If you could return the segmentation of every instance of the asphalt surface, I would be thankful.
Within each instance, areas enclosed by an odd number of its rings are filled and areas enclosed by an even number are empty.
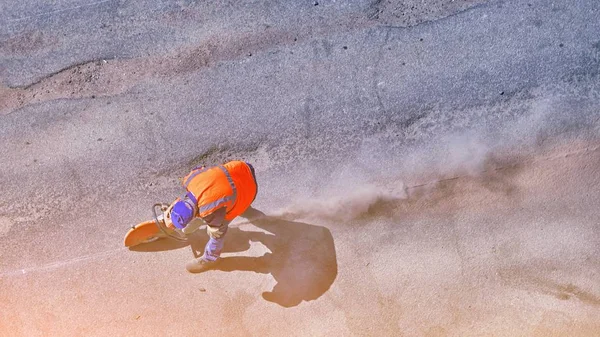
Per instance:
[[[78,336],[197,335],[252,336],[597,336],[600,329],[600,19],[600,4],[596,1],[378,1],[228,2],[108,1],[4,2],[0,4],[0,239],[0,336]],[[220,269],[201,274],[188,274],[183,265],[200,252],[207,238],[202,231],[187,245],[164,241],[129,250],[121,246],[123,236],[131,225],[149,219],[151,204],[171,201],[182,192],[178,179],[197,163],[212,164],[239,158],[254,164],[260,189],[253,211],[232,223]]]

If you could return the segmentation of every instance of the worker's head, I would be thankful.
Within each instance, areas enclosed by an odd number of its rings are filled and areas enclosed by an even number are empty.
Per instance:
[[[184,229],[190,221],[194,218],[196,206],[194,200],[187,194],[183,199],[177,198],[171,205],[169,211],[169,216],[171,221],[175,227],[180,229]]]

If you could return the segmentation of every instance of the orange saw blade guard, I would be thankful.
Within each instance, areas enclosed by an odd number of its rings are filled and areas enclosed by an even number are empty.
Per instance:
[[[149,242],[159,238],[159,237],[163,236],[161,230],[157,226],[154,220],[150,220],[138,224],[134,226],[129,230],[125,236],[124,240],[124,244],[126,247],[130,247]]]

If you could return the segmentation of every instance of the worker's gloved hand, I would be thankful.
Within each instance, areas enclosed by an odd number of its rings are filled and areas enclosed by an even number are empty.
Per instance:
[[[192,233],[196,231],[199,227],[203,225],[205,223],[200,219],[197,218],[193,220],[183,229],[183,233],[187,235]]]
[[[163,213],[163,217],[164,221],[165,224],[168,229],[175,230],[176,228],[173,223],[171,219],[170,215],[173,205],[172,203]]]
[[[173,223],[169,221],[165,221],[166,227],[171,230],[175,230],[176,228],[173,224]]]
[[[207,228],[207,232],[209,236],[209,237],[217,239],[223,236],[227,230],[227,226],[225,225],[217,226],[219,227],[208,225]]]

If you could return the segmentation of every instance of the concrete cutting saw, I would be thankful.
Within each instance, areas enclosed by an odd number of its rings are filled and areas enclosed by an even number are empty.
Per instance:
[[[176,228],[172,223],[169,216],[171,206],[163,203],[159,203],[152,206],[152,211],[153,219],[151,220],[142,222],[130,228],[124,238],[124,245],[127,247],[132,247],[140,244],[152,242],[162,238],[167,238],[182,242],[188,242],[188,236],[197,230],[202,225],[202,221],[193,221],[183,229]]]

